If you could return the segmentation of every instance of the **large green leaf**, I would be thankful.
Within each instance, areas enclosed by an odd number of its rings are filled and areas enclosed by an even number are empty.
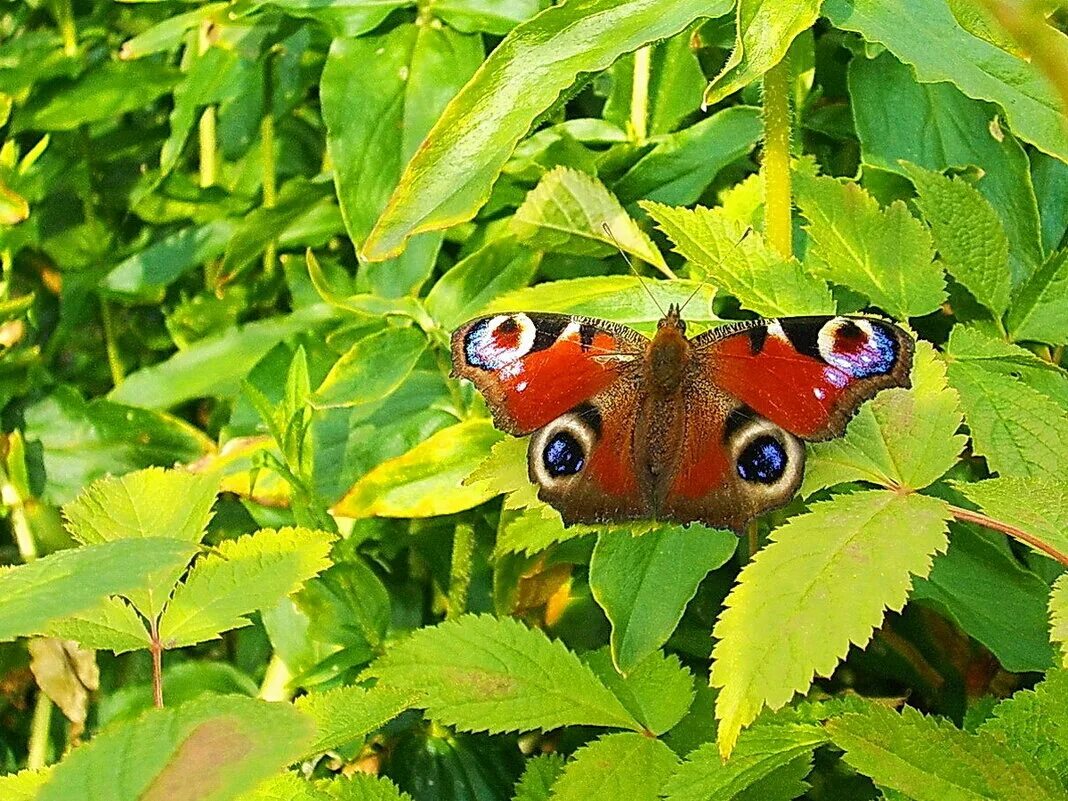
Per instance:
[[[432,718],[463,730],[499,732],[553,729],[565,725],[589,725],[641,729],[620,702],[575,655],[540,631],[529,629],[517,621],[486,616],[467,616],[419,630],[393,646],[370,669],[370,675],[376,676],[383,686],[420,693],[418,704],[425,707]]]
[[[919,80],[926,82],[950,81],[969,97],[999,103],[1015,135],[1048,153],[1068,162],[1068,146],[1064,134],[1064,112],[1052,87],[1041,73],[1022,59],[965,30],[954,16],[946,0],[915,0],[909,4],[907,24],[902,24],[901,8],[897,0],[826,0],[822,11],[836,27],[859,32],[868,40],[883,45],[901,60],[914,68]]]
[[[436,230],[470,219],[489,196],[491,186],[516,145],[536,120],[582,75],[606,69],[617,58],[644,45],[677,34],[696,19],[724,14],[730,3],[669,0],[584,0],[550,8],[512,30],[445,110],[404,173],[383,214],[363,246],[363,256],[377,261],[399,254],[406,239],[414,233]]]
[[[1053,670],[1048,673],[1043,681],[1030,690],[1019,690],[1010,698],[999,703],[979,730],[1032,755],[1043,768],[1057,775],[1068,791],[1068,670]]]
[[[207,696],[176,708],[151,710],[132,723],[113,726],[73,752],[56,767],[38,795],[39,801],[68,801],[75,798],[107,798],[111,801],[162,801],[166,799],[186,798],[201,801],[227,801],[250,789],[298,757],[312,737],[312,723],[287,704],[273,704],[238,696]]]
[[[636,537],[625,531],[606,531],[600,534],[590,564],[590,585],[594,596],[612,623],[612,653],[615,664],[625,675],[667,641],[707,573],[725,563],[735,551],[737,540],[733,533],[707,529],[701,526],[663,526]]]
[[[44,631],[51,622],[91,608],[109,596],[126,593],[143,587],[153,574],[185,565],[196,551],[194,545],[160,537],[109,542],[60,551],[27,564],[0,570],[0,642]]]
[[[1068,481],[1057,475],[1031,478],[1004,477],[973,483],[955,482],[955,487],[991,517],[1021,529],[1036,540],[1068,555]]]
[[[652,653],[624,675],[616,669],[608,647],[584,655],[584,660],[634,717],[652,734],[659,736],[672,729],[689,711],[695,695],[693,675],[681,665],[678,657],[658,651]]]
[[[1055,253],[1020,287],[1013,300],[1008,319],[1008,326],[1015,340],[1031,340],[1059,345],[1068,344],[1068,316],[1065,312],[1068,307],[1068,250],[1063,250]]]
[[[417,327],[388,328],[360,339],[336,362],[310,399],[310,404],[319,409],[342,407],[351,409],[350,423],[368,416],[402,385],[427,347],[427,338]]]
[[[874,704],[864,713],[850,713],[829,721],[826,725],[833,743],[845,751],[844,760],[860,772],[871,777],[878,785],[896,790],[917,801],[1051,801],[1063,797],[1063,789],[1023,751],[1003,744],[988,734],[972,735],[955,728],[950,722],[923,716],[907,706],[901,713]]]
[[[741,573],[716,626],[711,684],[721,689],[716,703],[721,753],[730,754],[741,728],[751,722],[765,705],[775,710],[808,687],[814,675],[829,676],[851,645],[865,645],[887,609],[899,610],[904,606],[913,576],[924,576],[930,571],[933,554],[946,549],[947,504],[935,498],[877,490],[847,495],[813,505],[810,513],[794,518],[771,534],[771,543],[759,552]]]
[[[553,785],[551,801],[617,801],[622,798],[631,801],[659,801],[661,787],[677,763],[677,756],[659,740],[634,733],[625,732],[604,736],[578,750],[565,766],[563,772]]]

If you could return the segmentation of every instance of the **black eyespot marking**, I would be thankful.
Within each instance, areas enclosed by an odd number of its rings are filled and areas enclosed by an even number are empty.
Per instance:
[[[519,329],[519,325],[514,317],[507,317],[497,326],[497,332],[503,334],[515,334]]]
[[[773,484],[781,478],[786,470],[788,458],[784,447],[773,436],[765,435],[756,438],[746,446],[737,459],[737,472],[743,480],[765,484]]]
[[[729,441],[736,432],[756,417],[755,412],[748,406],[743,404],[731,410],[728,415],[724,425],[724,442]]]
[[[585,462],[585,456],[582,446],[575,437],[566,431],[559,431],[550,438],[544,448],[542,456],[545,469],[549,476],[556,478],[574,475],[581,471]]]
[[[751,353],[754,355],[761,353],[764,347],[768,333],[766,325],[760,325],[746,329],[745,334],[749,338]]]
[[[827,318],[813,317],[800,317],[780,321],[783,332],[792,346],[800,353],[823,360],[818,343],[819,335]]]
[[[546,316],[537,318],[535,326],[535,336],[530,352],[540,351],[552,346],[559,338],[569,321],[567,317]]]

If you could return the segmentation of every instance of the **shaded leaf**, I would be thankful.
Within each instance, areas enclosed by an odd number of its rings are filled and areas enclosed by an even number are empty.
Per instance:
[[[1008,327],[1015,340],[1032,340],[1060,345],[1068,343],[1068,250],[1062,250],[1051,255],[1044,265],[1019,289],[1014,298],[1008,319]]]
[[[427,347],[427,337],[417,328],[388,328],[363,337],[338,359],[310,399],[312,406],[319,409],[330,408],[351,408],[350,423],[368,416],[402,385]]]
[[[1060,663],[1062,667],[1068,668],[1068,573],[1058,578],[1054,584],[1051,593],[1049,603],[1050,636],[1052,641],[1060,646]]]
[[[991,715],[979,728],[979,732],[989,734],[1005,743],[1031,754],[1042,768],[1058,777],[1068,791],[1068,670],[1052,670],[1032,689],[1017,691],[1012,697],[996,704]]]
[[[515,793],[512,801],[549,801],[552,786],[562,773],[564,766],[564,758],[555,752],[537,756],[528,760],[523,773],[516,785]]]
[[[626,798],[630,801],[658,801],[662,785],[677,763],[676,755],[659,740],[634,733],[608,734],[576,751],[553,786],[551,801],[615,801]]]

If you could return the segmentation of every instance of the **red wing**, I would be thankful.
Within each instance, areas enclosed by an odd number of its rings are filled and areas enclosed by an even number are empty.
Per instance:
[[[709,331],[692,341],[701,361],[700,371],[710,381],[771,422],[804,439],[819,440],[839,436],[862,402],[887,387],[909,387],[914,342],[902,329],[885,321],[860,317],[799,317],[748,322]]]
[[[486,398],[498,428],[517,436],[533,432],[610,387],[624,373],[634,370],[649,342],[646,338],[624,326],[588,318],[548,313],[509,313],[474,319],[460,327],[452,336],[453,374],[471,380]]]

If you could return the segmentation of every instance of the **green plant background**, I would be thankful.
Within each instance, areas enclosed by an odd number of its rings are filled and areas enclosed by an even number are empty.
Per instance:
[[[1060,799],[1068,792],[1068,377],[1061,366],[1068,330],[1068,13],[1057,4],[993,0],[418,0],[233,0],[209,3],[34,0],[0,5],[0,503],[0,798],[501,800]],[[686,314],[693,331],[743,317],[868,312],[894,317],[919,339],[911,388],[886,391],[860,409],[843,439],[811,445],[802,492],[737,538],[730,532],[657,524],[565,527],[526,480],[525,443],[497,432],[473,387],[450,378],[449,333],[487,310],[561,311],[595,316],[652,331],[663,307],[697,293]]]

